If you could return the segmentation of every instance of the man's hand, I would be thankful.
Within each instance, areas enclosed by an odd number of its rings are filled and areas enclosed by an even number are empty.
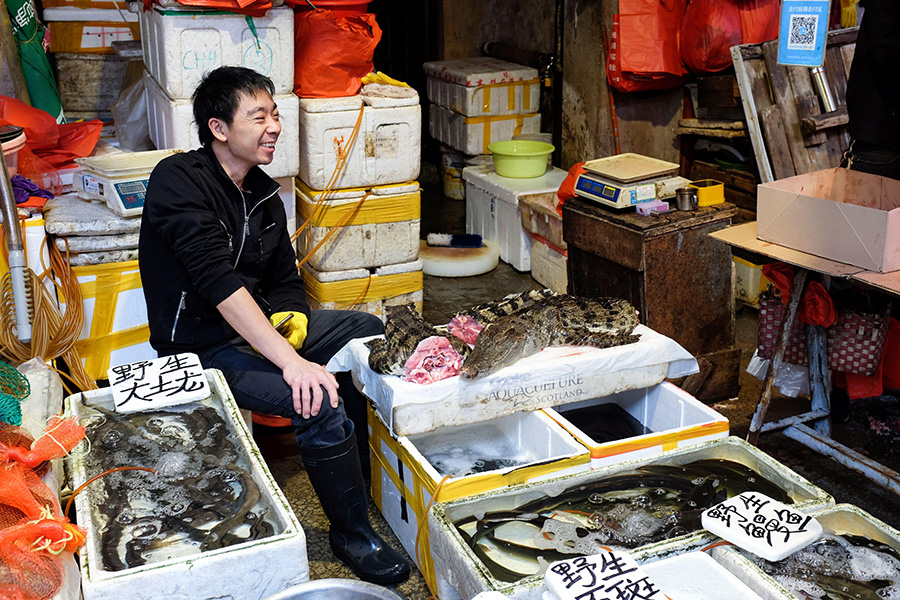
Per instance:
[[[294,410],[305,418],[317,415],[320,411],[323,399],[323,387],[328,396],[332,407],[337,409],[338,403],[337,383],[335,377],[322,366],[297,356],[297,360],[293,360],[283,368],[283,375],[285,382],[292,388]]]

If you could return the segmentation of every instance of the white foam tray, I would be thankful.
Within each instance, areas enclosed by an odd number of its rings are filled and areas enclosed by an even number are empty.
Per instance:
[[[550,347],[483,378],[467,381],[456,376],[424,386],[404,381],[400,377],[375,373],[368,365],[367,338],[352,340],[327,363],[331,371],[350,370],[366,395],[374,402],[378,412],[396,435],[409,435],[431,431],[440,427],[478,422],[514,413],[606,396],[623,390],[646,388],[660,383],[663,379],[679,377],[698,371],[696,360],[676,342],[642,325],[638,325],[634,333],[642,335],[639,342],[603,349],[584,347]]]
[[[342,98],[300,99],[300,131],[302,131],[299,173],[301,180],[314,190],[324,190],[335,172],[339,151],[347,153],[347,160],[331,189],[339,189],[408,182],[418,179],[420,168],[421,142],[421,111],[418,96],[407,98],[386,98],[361,94]],[[359,130],[352,147],[347,149],[362,106],[364,108]]]
[[[432,137],[452,148],[469,155],[483,155],[489,153],[488,147],[491,142],[511,140],[515,135],[523,134],[540,133],[541,119],[539,112],[534,113],[498,116],[468,117],[432,103],[429,112],[429,131]]]
[[[150,74],[145,72],[144,79],[147,92],[148,108],[149,134],[152,141],[159,150],[169,148],[186,150],[197,149],[200,145],[197,127],[193,119],[192,104],[189,99],[172,99]],[[299,100],[292,92],[275,96],[274,100],[278,107],[282,129],[276,144],[275,154],[272,164],[260,166],[269,176],[276,179],[295,176],[299,170],[299,159],[297,149],[299,145],[299,131],[298,120]]]
[[[252,475],[270,511],[269,515],[284,525],[283,532],[269,537],[208,551],[182,559],[172,559],[118,571],[107,571],[102,567],[100,539],[91,518],[92,507],[87,493],[74,497],[78,523],[87,529],[87,541],[81,551],[83,596],[85,600],[156,600],[160,598],[202,600],[219,600],[226,598],[249,600],[261,600],[289,586],[310,580],[305,535],[296,517],[265,464],[220,372],[207,369],[206,375],[213,392],[211,401],[223,404],[228,429],[238,437],[249,459]],[[113,404],[109,388],[72,395],[66,399],[67,414],[81,415],[84,405],[100,405],[112,410]],[[82,450],[77,450],[70,455],[69,469],[74,487],[81,485],[87,479]]]
[[[532,238],[523,226],[519,199],[530,195],[555,194],[568,172],[552,167],[541,177],[526,179],[509,178],[498,175],[492,166],[472,166],[464,168],[462,173],[466,188],[466,232],[481,235],[484,239],[496,242],[500,247],[500,258],[520,271],[531,271],[531,254]]]
[[[253,69],[272,79],[277,95],[291,93],[293,87],[294,65],[293,12],[289,7],[272,8],[262,17],[254,17],[255,35],[244,15],[217,13],[189,7],[179,8],[161,8],[155,5],[150,11],[140,10],[141,38],[144,62],[148,70],[171,98],[189,99],[205,74],[219,66],[241,66]]]

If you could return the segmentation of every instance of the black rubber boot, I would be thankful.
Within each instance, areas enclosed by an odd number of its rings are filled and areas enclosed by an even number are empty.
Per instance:
[[[402,555],[393,549],[373,530],[368,517],[368,502],[365,485],[362,476],[355,436],[352,431],[344,442],[328,447],[303,450],[301,454],[311,483],[331,524],[329,540],[334,555],[348,566],[362,580],[381,585],[398,584],[408,579],[410,572],[409,563]]]

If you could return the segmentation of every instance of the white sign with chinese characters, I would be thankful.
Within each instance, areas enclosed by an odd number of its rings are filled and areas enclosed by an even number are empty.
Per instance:
[[[763,494],[755,492],[744,492],[706,510],[700,518],[704,529],[758,556],[770,561],[779,561],[816,540],[823,534],[823,528],[815,519]]]
[[[544,577],[546,587],[556,600],[663,600],[667,598],[650,579],[646,573],[629,554],[606,549],[603,553],[589,556],[582,556],[554,563],[547,570]]]
[[[189,353],[182,353],[152,360],[142,361],[115,366],[107,370],[116,410],[123,413],[145,411],[203,399],[210,395],[210,388],[197,354]]]

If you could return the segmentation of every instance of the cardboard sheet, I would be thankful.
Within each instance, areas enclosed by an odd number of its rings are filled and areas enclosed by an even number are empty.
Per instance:
[[[693,356],[673,340],[639,324],[634,333],[641,335],[640,341],[632,344],[603,349],[583,347],[551,347],[481,379],[466,382],[457,376],[425,386],[404,381],[400,377],[375,373],[368,366],[369,351],[365,344],[366,338],[351,341],[326,366],[331,371],[350,371],[364,393],[374,402],[379,413],[395,435],[410,435],[434,430],[439,427],[484,421],[520,411],[527,411],[605,396],[625,390],[650,387],[668,378],[677,378],[699,371]]]

